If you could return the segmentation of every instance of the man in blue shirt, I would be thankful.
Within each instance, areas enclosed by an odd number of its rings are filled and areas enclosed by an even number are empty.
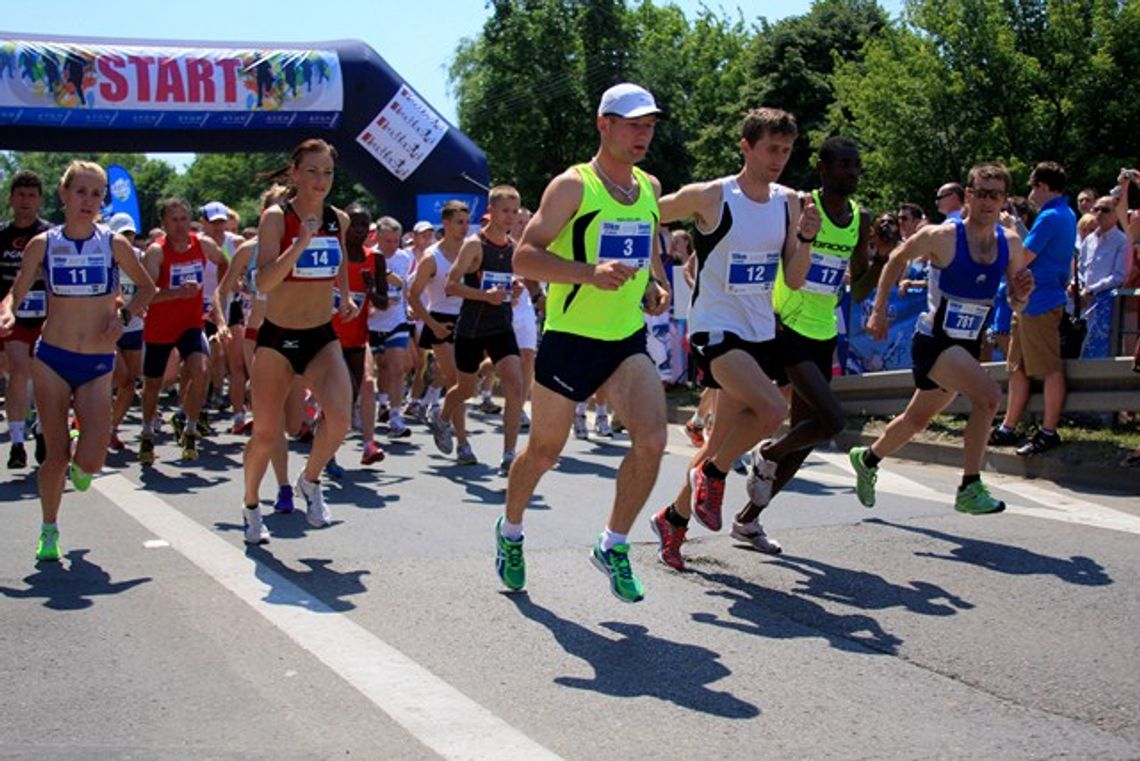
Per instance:
[[[1069,206],[1065,195],[1066,177],[1064,170],[1058,163],[1046,161],[1038,164],[1031,174],[1029,199],[1041,209],[1024,244],[1026,259],[1034,276],[1036,287],[1022,313],[1014,315],[1007,364],[1009,372],[1008,405],[1004,420],[991,434],[990,443],[997,446],[1016,444],[1014,430],[1030,396],[1030,378],[1042,379],[1044,387],[1044,411],[1042,425],[1034,436],[1015,451],[1024,456],[1042,453],[1062,443],[1056,430],[1062,412],[1066,389],[1064,366],[1060,352],[1060,321],[1067,301],[1066,288],[1071,273],[1076,235],[1076,216]]]

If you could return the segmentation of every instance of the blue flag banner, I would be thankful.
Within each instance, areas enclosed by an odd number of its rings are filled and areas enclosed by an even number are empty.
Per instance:
[[[889,328],[886,341],[876,342],[864,327],[873,307],[875,296],[874,292],[864,301],[852,304],[849,312],[845,374],[853,374],[889,370],[911,369],[912,365],[911,344],[917,318],[926,309],[926,291],[899,294],[896,288],[892,290],[888,303]]]
[[[127,213],[132,217],[137,231],[145,232],[142,223],[137,192],[133,178],[129,171],[117,164],[112,164],[107,168],[108,182],[108,204],[104,211],[104,218],[108,219],[116,213]]]
[[[417,194],[416,199],[417,210],[416,221],[427,221],[438,227],[442,222],[441,212],[444,205],[451,200],[461,201],[467,205],[470,211],[470,218],[471,230],[478,229],[479,219],[486,210],[486,196],[481,194],[447,193],[434,193],[430,194]]]

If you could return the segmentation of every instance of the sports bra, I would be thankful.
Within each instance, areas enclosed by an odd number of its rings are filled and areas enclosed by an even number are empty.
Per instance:
[[[87,297],[104,296],[119,293],[120,289],[118,264],[114,261],[112,246],[113,232],[107,227],[96,223],[93,235],[85,240],[72,240],[64,235],[62,224],[48,229],[43,269],[49,293],[56,297]]]

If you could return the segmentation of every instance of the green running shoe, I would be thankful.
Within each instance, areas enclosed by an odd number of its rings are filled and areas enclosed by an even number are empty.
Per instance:
[[[877,467],[873,468],[866,466],[863,459],[865,454],[869,451],[869,447],[854,447],[849,452],[850,462],[856,473],[856,491],[858,499],[863,506],[868,508],[875,507],[875,486],[877,478]]]
[[[994,499],[981,481],[976,481],[957,491],[954,507],[956,511],[964,513],[977,515],[1003,512],[1006,506],[1004,502]]]
[[[58,528],[44,527],[41,532],[37,545],[36,554],[37,561],[59,561],[61,558],[61,550],[59,542],[59,533]]]
[[[619,599],[625,602],[634,603],[640,601],[644,598],[644,587],[638,578],[633,575],[628,556],[629,548],[628,544],[618,544],[608,551],[603,550],[601,546],[601,534],[592,549],[591,560],[593,565],[610,578],[611,586],[611,592]]]
[[[84,492],[90,487],[93,477],[92,475],[85,472],[73,461],[70,465],[69,473],[71,482],[77,491]]]
[[[495,526],[496,546],[496,569],[499,577],[504,585],[511,591],[517,591],[522,590],[525,584],[525,560],[523,554],[523,538],[512,540],[504,537],[501,532],[501,528],[506,516],[500,516]]]

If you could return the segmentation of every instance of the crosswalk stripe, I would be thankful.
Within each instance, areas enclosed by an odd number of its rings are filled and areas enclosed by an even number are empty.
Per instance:
[[[125,477],[115,474],[96,479],[93,486],[112,502],[278,628],[301,647],[315,656],[430,749],[447,759],[558,759],[559,757],[347,617],[336,612],[281,575],[265,567],[254,569],[256,562],[222,538],[210,532],[155,495],[141,490]]]

